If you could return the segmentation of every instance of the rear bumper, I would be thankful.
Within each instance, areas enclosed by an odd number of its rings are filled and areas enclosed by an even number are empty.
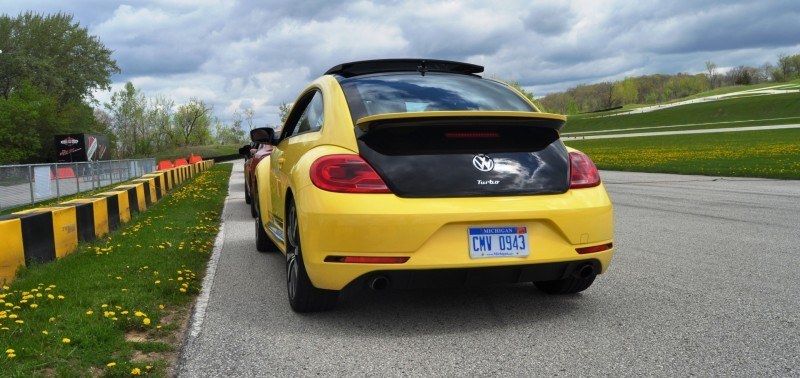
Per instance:
[[[613,242],[613,208],[602,185],[594,188],[571,190],[564,194],[531,196],[456,198],[400,198],[392,194],[351,194],[327,192],[308,185],[295,194],[301,231],[301,241],[307,271],[315,287],[339,291],[350,283],[380,272],[402,287],[432,280],[436,276],[456,281],[492,283],[496,274],[510,283],[514,274],[525,279],[517,282],[545,280],[557,273],[569,270],[577,263],[582,264],[589,260],[596,261],[598,274],[604,272],[610,263],[614,249],[583,255],[576,253],[577,248]],[[474,259],[469,257],[468,228],[477,226],[526,226],[529,232],[530,256]],[[327,256],[376,256],[409,257],[403,264],[368,264],[325,262]],[[486,268],[479,272],[475,268]]]
[[[520,283],[556,280],[578,274],[578,269],[590,264],[595,271],[600,271],[602,263],[595,259],[579,260],[580,261],[492,267],[443,269],[413,270],[378,270],[362,275],[350,283],[347,287],[367,287],[371,280],[377,278],[386,278],[387,282],[387,288],[394,289],[448,288]]]

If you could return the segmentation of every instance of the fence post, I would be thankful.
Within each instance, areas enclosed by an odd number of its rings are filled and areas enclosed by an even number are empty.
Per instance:
[[[73,162],[74,174],[76,181],[77,188],[76,189],[76,193],[80,193],[81,191],[80,186],[80,182],[79,178],[80,176],[78,172],[78,164]]]
[[[60,201],[60,181],[58,173],[58,163],[56,163],[54,167],[55,167],[55,175],[57,196],[57,200]]]
[[[29,165],[28,173],[29,177],[30,196],[31,200],[31,205],[35,204],[33,181],[33,166]]]

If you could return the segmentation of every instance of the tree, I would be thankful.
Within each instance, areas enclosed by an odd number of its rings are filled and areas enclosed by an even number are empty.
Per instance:
[[[706,61],[705,63],[708,74],[707,75],[710,89],[714,89],[715,85],[714,85],[716,80],[718,76],[717,71],[717,66],[714,62],[710,61]]]
[[[26,83],[38,88],[44,93],[55,98],[61,105],[73,102],[81,102],[91,97],[92,91],[96,89],[109,89],[111,75],[120,72],[115,60],[111,58],[111,51],[102,44],[97,37],[89,35],[87,29],[74,22],[71,15],[60,13],[44,16],[28,12],[15,18],[6,15],[0,16],[0,85],[0,94],[7,99],[15,89]]]
[[[210,140],[211,112],[213,108],[197,98],[191,98],[189,103],[179,106],[177,111],[174,116],[174,126],[176,130],[182,138],[182,146],[197,145],[207,144]]]
[[[172,125],[174,102],[171,98],[161,95],[149,99],[146,112],[145,122],[149,125],[147,129],[152,133],[156,150],[162,150],[166,148],[177,146],[178,140]]]
[[[117,154],[121,157],[129,157],[145,155],[152,152],[150,146],[151,141],[145,118],[147,102],[143,94],[138,90],[134,86],[131,82],[126,82],[124,89],[113,94],[110,102],[105,104],[106,109],[108,110],[113,120],[112,127],[117,139]]]
[[[291,109],[291,105],[288,104],[282,101],[278,108],[279,112],[279,117],[281,121],[281,125],[285,123]]]
[[[40,143],[40,136],[38,130],[38,126],[41,122],[42,115],[48,112],[47,108],[53,107],[53,101],[45,96],[35,88],[29,85],[24,85],[16,89],[8,98],[0,98],[0,140],[4,140],[4,145],[0,152],[0,164],[19,163],[33,157],[40,151],[32,146],[38,147]]]

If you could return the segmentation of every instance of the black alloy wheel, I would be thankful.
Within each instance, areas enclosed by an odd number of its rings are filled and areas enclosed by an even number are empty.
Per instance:
[[[334,290],[325,290],[314,287],[309,278],[303,261],[297,212],[295,204],[290,202],[287,209],[286,226],[286,250],[287,290],[289,302],[293,310],[300,313],[330,310],[335,306],[339,292]]]

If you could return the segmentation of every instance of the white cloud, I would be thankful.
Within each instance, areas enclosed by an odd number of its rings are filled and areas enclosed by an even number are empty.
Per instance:
[[[421,57],[470,61],[485,65],[487,73],[518,81],[539,96],[582,83],[616,79],[629,75],[704,71],[704,61],[713,59],[719,66],[756,65],[775,60],[779,53],[800,54],[799,2],[795,0],[705,0],[664,2],[615,0],[611,1],[577,0],[561,2],[534,0],[483,1],[377,0],[340,1],[324,0],[285,1],[179,0],[133,0],[122,3],[104,0],[69,2],[50,0],[3,0],[4,10],[13,16],[27,9],[42,13],[69,12],[112,50],[124,73],[115,77],[114,90],[119,90],[128,79],[149,96],[168,95],[180,103],[197,96],[214,106],[216,116],[227,121],[238,107],[253,107],[258,125],[277,123],[277,106],[282,102],[292,102],[308,83],[334,65],[348,61],[394,57]],[[111,96],[109,92],[96,94],[102,103]]]

